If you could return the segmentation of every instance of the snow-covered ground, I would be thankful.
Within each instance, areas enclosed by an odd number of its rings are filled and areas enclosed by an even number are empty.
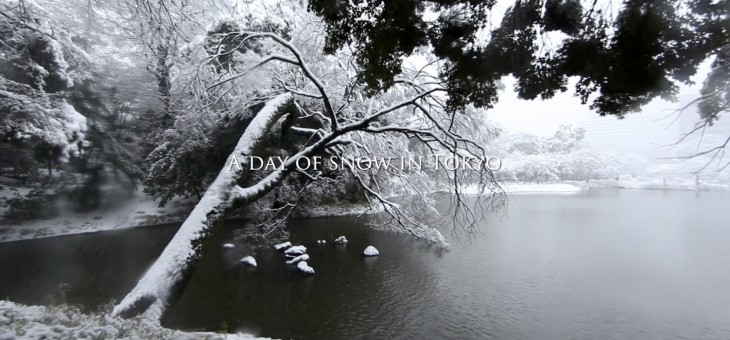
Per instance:
[[[31,306],[0,300],[0,339],[4,340],[19,339],[192,339],[255,339],[254,336],[240,333],[234,334],[223,334],[208,332],[186,332],[164,328],[159,325],[140,318],[124,319],[112,317],[107,313],[101,313],[83,314],[74,308],[62,306],[57,307]]]
[[[190,210],[190,200],[181,200],[170,202],[163,208],[158,208],[158,203],[140,191],[133,197],[117,206],[103,211],[95,211],[87,213],[80,213],[64,212],[61,216],[51,219],[28,221],[18,224],[0,224],[0,242],[12,241],[100,231],[115,230],[139,226],[181,222]]]
[[[502,188],[508,193],[513,194],[566,194],[581,192],[581,187],[572,184],[562,183],[529,184],[525,183],[501,183]],[[477,195],[490,193],[482,191],[478,186],[474,185],[472,186],[466,186],[461,189],[461,194],[472,195]]]
[[[575,184],[583,187],[594,188],[609,188],[632,189],[676,190],[705,191],[730,191],[730,184],[702,181],[697,185],[694,180],[687,178],[676,178],[662,179],[642,177],[643,178],[628,178],[616,180],[593,180],[587,183],[583,182],[575,182]]]

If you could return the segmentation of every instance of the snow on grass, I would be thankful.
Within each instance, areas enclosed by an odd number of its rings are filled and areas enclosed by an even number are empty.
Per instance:
[[[300,261],[302,262],[298,262],[297,267],[301,272],[307,275],[314,275],[315,273],[314,269],[308,265],[306,261]]]
[[[254,257],[252,256],[247,256],[243,258],[239,261],[245,264],[253,267],[257,267],[257,263]]]
[[[376,248],[372,246],[367,246],[369,247],[366,247],[363,253],[364,256],[378,256],[379,254],[379,252]]]
[[[291,242],[287,241],[282,243],[276,244],[273,246],[276,250],[280,250],[288,248],[292,246]]]
[[[29,306],[3,300],[0,303],[0,339],[165,339],[253,339],[253,335],[241,334],[221,334],[209,332],[186,332],[164,328],[158,325],[140,318],[126,319],[113,317],[105,312],[87,314],[81,313],[77,308],[62,306],[57,307]]]
[[[293,264],[297,263],[301,261],[305,261],[305,262],[309,260],[309,255],[307,254],[303,254],[296,257],[295,257],[288,261],[285,262],[288,264]]]
[[[285,251],[285,254],[290,255],[301,255],[305,253],[306,253],[307,248],[306,247],[302,245],[297,245],[299,246],[293,246],[289,248]]]

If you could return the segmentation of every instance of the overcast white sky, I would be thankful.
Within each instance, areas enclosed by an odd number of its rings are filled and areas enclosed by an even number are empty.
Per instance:
[[[510,77],[504,80],[507,89],[500,95],[499,102],[488,112],[491,119],[509,130],[544,135],[552,134],[560,124],[585,124],[592,127],[602,125],[613,127],[621,126],[634,127],[640,122],[651,122],[650,125],[667,125],[653,121],[667,115],[666,110],[676,108],[679,104],[656,100],[649,104],[642,113],[628,115],[625,119],[619,120],[615,117],[600,117],[586,105],[582,105],[579,99],[572,94],[573,84],[570,84],[568,92],[558,94],[550,100],[519,100],[513,89],[514,79]],[[697,95],[702,82],[710,69],[709,61],[702,64],[697,75],[693,78],[695,85],[681,87],[680,96],[691,95]],[[640,119],[642,116],[652,116],[651,119]]]
[[[488,113],[490,119],[509,132],[521,132],[540,135],[551,135],[561,124],[571,124],[585,128],[588,142],[598,147],[620,150],[641,150],[641,153],[650,152],[655,149],[666,149],[658,147],[676,141],[680,132],[687,130],[686,119],[683,127],[680,123],[670,124],[673,119],[665,119],[680,104],[657,100],[653,101],[645,107],[643,112],[628,115],[622,121],[612,116],[601,117],[586,105],[582,105],[577,97],[572,96],[573,83],[569,87],[569,92],[557,94],[553,99],[528,101],[518,99],[513,89],[514,79],[510,77],[504,80],[507,89],[500,95],[499,102]],[[710,61],[702,64],[694,78],[695,86],[681,86],[680,97],[687,98],[698,95],[700,87],[710,69]]]
[[[488,113],[490,119],[506,130],[513,132],[521,132],[540,135],[551,135],[561,124],[573,124],[586,129],[586,138],[589,143],[601,148],[636,151],[652,153],[658,152],[658,157],[667,150],[660,146],[675,142],[682,132],[689,130],[689,124],[695,120],[693,112],[681,122],[668,126],[672,120],[664,118],[680,105],[660,100],[656,100],[645,106],[643,112],[627,115],[625,119],[619,120],[614,116],[601,117],[589,109],[588,105],[582,105],[577,97],[573,96],[574,83],[568,84],[569,92],[557,94],[554,98],[545,101],[539,100],[529,101],[519,100],[513,91],[514,79],[503,79],[507,90],[501,94],[498,103]],[[685,101],[697,95],[700,87],[710,69],[710,60],[701,64],[697,73],[692,79],[696,83],[692,86],[681,86],[679,97]],[[493,12],[492,25],[497,25],[501,20],[501,13],[514,4],[514,0],[499,0]],[[611,16],[618,12],[621,1],[599,0],[596,5]],[[713,129],[730,135],[730,124],[723,122]],[[590,6],[594,1],[583,0],[584,6]]]

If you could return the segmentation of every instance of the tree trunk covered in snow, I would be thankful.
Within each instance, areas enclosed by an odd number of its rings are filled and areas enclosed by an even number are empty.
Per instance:
[[[244,173],[233,168],[228,163],[223,166],[219,174],[156,261],[148,270],[133,289],[114,309],[113,314],[122,317],[130,317],[142,314],[154,320],[159,319],[174,290],[183,284],[184,275],[199,255],[197,246],[215,224],[224,217],[229,208],[235,204],[247,203],[256,200],[270,191],[283,176],[277,176],[268,180],[256,190],[242,190],[237,184]],[[241,165],[245,166],[249,160],[245,156],[251,155],[269,132],[272,127],[284,114],[282,108],[293,98],[289,93],[278,96],[267,102],[265,106],[259,111],[243,133],[229,159],[236,157],[241,159]]]

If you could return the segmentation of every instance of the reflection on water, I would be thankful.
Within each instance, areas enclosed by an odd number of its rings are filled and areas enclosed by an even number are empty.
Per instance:
[[[351,218],[297,220],[292,225],[292,243],[306,245],[310,256],[309,264],[317,271],[314,277],[302,276],[293,265],[285,265],[283,255],[271,248],[261,249],[256,254],[258,268],[253,269],[237,265],[235,261],[249,254],[238,249],[226,250],[219,246],[230,241],[231,230],[220,234],[218,247],[211,246],[190,280],[182,297],[171,306],[163,322],[167,327],[239,331],[275,337],[290,338],[306,334],[315,338],[328,337],[345,338],[370,335],[381,338],[395,336],[404,322],[413,325],[425,322],[420,317],[431,299],[424,293],[436,289],[437,281],[430,263],[437,258],[431,248],[410,238],[386,232],[373,232]],[[366,259],[361,255],[365,247],[372,244],[377,247],[382,256]],[[336,245],[331,240],[340,235],[346,235],[349,241],[346,245]],[[315,244],[317,239],[325,239],[329,242],[322,247]]]
[[[699,338],[730,339],[730,247],[726,246],[730,236],[729,193],[660,191],[595,190],[574,195],[513,196],[508,217],[482,225],[483,233],[464,248],[455,243],[451,250],[444,253],[404,235],[370,230],[353,218],[331,218],[292,221],[292,242],[307,245],[316,276],[303,277],[273,249],[261,249],[255,254],[259,268],[246,268],[236,262],[251,251],[241,246],[226,251],[221,245],[232,240],[239,223],[229,223],[211,242],[180,298],[171,305],[163,321],[166,326],[185,329],[244,331],[268,337],[332,339],[349,338],[565,339],[570,338],[601,339],[651,338],[662,339]],[[21,282],[80,280],[83,292],[75,293],[90,303],[121,297],[160,251],[174,230],[162,228],[0,244],[0,295],[22,302],[39,303],[31,294],[35,286]],[[364,259],[361,254],[366,245],[376,245],[382,256]],[[337,246],[330,241],[342,234],[351,241],[345,246]],[[317,238],[330,240],[324,247],[316,245]]]
[[[92,310],[101,304],[108,303],[113,299],[120,300],[136,283],[139,278],[161,252],[178,228],[174,225],[83,234],[23,241],[0,243],[0,298],[27,304],[43,304],[45,295],[52,291],[61,282],[70,284],[72,289],[67,294],[68,302],[74,304],[83,304],[87,310]]]

